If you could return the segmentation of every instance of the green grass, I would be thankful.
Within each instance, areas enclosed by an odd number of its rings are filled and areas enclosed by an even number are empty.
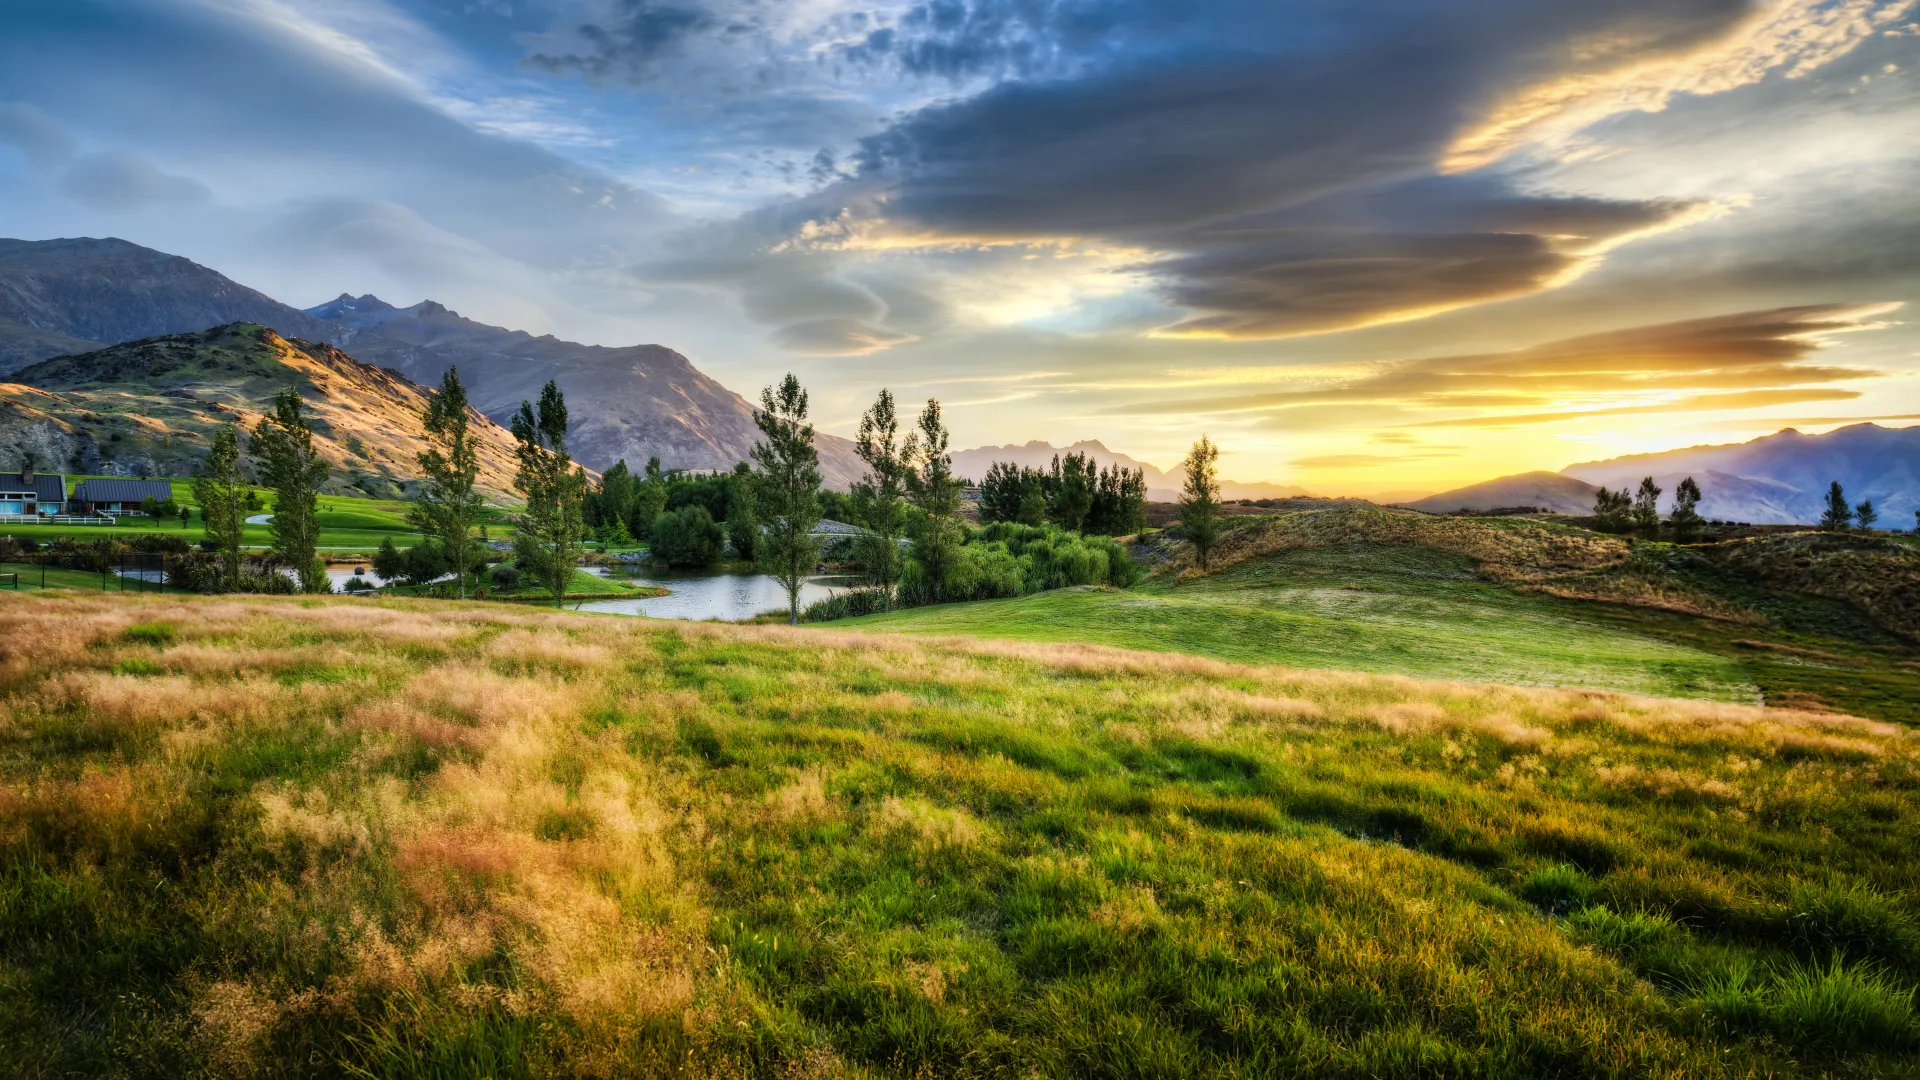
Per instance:
[[[592,598],[614,598],[657,594],[659,590],[641,586],[615,578],[605,578],[576,568],[566,595],[569,599]],[[490,599],[507,600],[551,599],[551,594],[536,583],[523,579],[519,586],[510,590],[501,588],[490,580],[479,582],[469,581],[469,593],[484,583]],[[438,591],[451,587],[449,583],[421,586],[395,585],[378,590],[384,595],[403,596],[438,595]]]
[[[1912,1075],[1920,965],[1920,740],[1896,725],[1730,705],[1225,664],[1181,655],[770,627],[691,626],[475,604],[300,598],[103,597],[75,593],[0,601],[0,1043],[14,1075],[1003,1077],[1783,1077]]]
[[[1245,562],[1215,575],[1179,583],[1154,578],[1128,591],[1074,588],[1008,600],[912,609],[835,624],[889,631],[985,636],[1041,641],[1085,641],[1122,647],[1185,652],[1237,661],[1288,664],[1523,684],[1591,686],[1668,695],[1751,701],[1757,690],[1737,659],[1619,628],[1595,625],[1576,602],[1520,592],[1482,580],[1468,558],[1420,548],[1358,544],[1336,548],[1300,549]]]

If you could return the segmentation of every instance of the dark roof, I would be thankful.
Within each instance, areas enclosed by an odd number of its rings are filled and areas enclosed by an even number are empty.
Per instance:
[[[149,497],[159,500],[170,498],[172,494],[171,484],[164,480],[94,479],[80,481],[75,491],[74,500],[95,503],[137,503]]]
[[[35,472],[31,483],[20,473],[0,473],[0,491],[11,492],[34,491],[40,501],[57,503],[65,501],[65,480],[62,474],[48,474]]]

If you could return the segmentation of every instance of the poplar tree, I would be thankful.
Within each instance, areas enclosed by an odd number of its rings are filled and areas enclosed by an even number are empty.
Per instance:
[[[958,561],[963,533],[957,517],[965,482],[953,476],[949,445],[950,438],[942,419],[940,402],[929,398],[918,421],[917,431],[909,435],[902,453],[912,467],[906,479],[910,502],[919,513],[913,544],[913,558],[925,569],[935,600],[943,599],[947,584]]]
[[[302,400],[297,388],[287,387],[274,397],[273,411],[261,419],[253,432],[251,450],[260,458],[262,477],[275,493],[273,516],[269,523],[273,552],[297,574],[302,592],[315,593],[332,591],[323,565],[318,556],[318,489],[328,476],[328,464],[315,452],[311,430],[302,414]]]
[[[855,448],[868,467],[868,475],[850,489],[853,502],[862,523],[869,531],[858,542],[859,559],[870,583],[890,589],[898,578],[900,566],[899,541],[906,528],[907,508],[905,500],[908,476],[912,471],[907,445],[900,443],[895,401],[889,390],[882,389],[873,405],[862,415]]]
[[[205,538],[222,559],[222,578],[229,591],[239,589],[246,497],[249,493],[239,468],[238,429],[230,423],[215,429],[210,439],[209,450],[193,482],[194,499],[200,508]]]
[[[543,388],[537,409],[525,399],[511,423],[519,466],[513,485],[527,502],[515,530],[516,562],[552,593],[556,607],[561,606],[579,558],[584,524],[583,504],[588,482],[585,472],[573,464],[566,449],[568,414],[564,399],[555,382],[549,381]]]
[[[425,480],[409,515],[415,528],[437,539],[455,574],[457,595],[464,600],[466,578],[472,563],[472,534],[486,502],[475,489],[479,467],[477,446],[471,433],[467,397],[456,368],[448,368],[439,390],[431,395],[421,416],[429,447],[417,455]]]
[[[797,625],[799,592],[818,557],[818,542],[812,532],[822,518],[818,494],[821,480],[813,426],[807,421],[808,395],[790,372],[778,386],[762,389],[762,408],[755,412],[755,421],[764,436],[750,450],[755,466],[756,506],[764,525],[758,551],[760,567],[778,579],[788,593],[790,623]]]
[[[1183,462],[1185,477],[1178,509],[1182,534],[1193,545],[1202,571],[1208,570],[1210,554],[1221,533],[1220,508],[1221,504],[1217,470],[1218,449],[1204,434]]]

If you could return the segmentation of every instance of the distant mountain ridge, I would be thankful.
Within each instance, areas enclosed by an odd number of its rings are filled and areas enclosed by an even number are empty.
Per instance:
[[[556,379],[567,396],[573,424],[569,448],[580,462],[598,471],[623,458],[636,470],[655,455],[669,468],[727,469],[745,458],[758,435],[750,402],[698,371],[684,356],[659,344],[606,349],[469,321],[432,300],[401,309],[371,296],[342,296],[307,311],[290,307],[186,259],[118,240],[82,238],[44,241],[0,240],[0,374],[43,359],[99,349],[109,344],[206,329],[239,321],[267,326],[284,336],[328,344],[426,385],[436,384],[448,366],[458,366],[475,407],[503,424],[523,399],[535,399],[546,380]],[[850,441],[822,433],[817,439],[823,477],[830,486],[844,488],[866,471]]]
[[[1690,475],[1703,490],[1699,512],[1708,519],[1763,524],[1814,524],[1821,518],[1829,484],[1838,479],[1852,504],[1871,498],[1884,528],[1912,529],[1915,509],[1920,507],[1920,428],[1891,429],[1863,422],[1815,436],[1788,429],[1744,443],[1703,446],[1575,464],[1558,473],[1536,472],[1502,477],[1399,505],[1436,514],[1529,505],[1565,514],[1591,514],[1598,486],[1634,489],[1648,475],[1662,488],[1661,510],[1670,511],[1678,483]]]
[[[287,338],[259,324],[237,323],[192,333],[160,336],[31,364],[0,385],[0,450],[22,465],[49,471],[159,476],[190,474],[203,458],[215,427],[229,422],[249,431],[270,407],[274,395],[287,386],[301,390],[318,450],[332,465],[326,491],[388,497],[409,493],[418,474],[416,456],[425,437],[420,417],[428,392],[395,372],[363,363],[329,345]],[[482,488],[495,493],[509,492],[515,465],[512,435],[483,416],[473,413]]]
[[[1111,450],[1098,440],[1084,440],[1065,447],[1056,447],[1045,441],[1035,440],[1022,445],[988,446],[953,452],[952,457],[956,474],[978,482],[995,462],[1003,462],[1030,468],[1049,468],[1055,455],[1082,453],[1102,468],[1112,465],[1143,471],[1149,500],[1161,502],[1177,501],[1184,478],[1177,472],[1166,472],[1150,464]],[[1309,494],[1304,488],[1266,483],[1248,483],[1228,480],[1221,483],[1223,499],[1287,498]]]

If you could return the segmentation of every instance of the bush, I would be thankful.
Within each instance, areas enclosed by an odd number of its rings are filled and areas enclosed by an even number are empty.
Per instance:
[[[522,578],[521,572],[515,565],[503,563],[492,570],[491,578],[495,585],[500,588],[510,590],[519,588]]]
[[[828,598],[809,605],[802,614],[803,621],[821,622],[887,612],[894,608],[893,590],[879,587],[867,587],[833,594]]]
[[[1129,586],[1139,577],[1124,548],[1109,538],[1084,536],[1053,527],[1001,522],[973,531],[967,538],[946,578],[944,599],[951,602],[1019,596],[1057,588],[1092,585]],[[919,606],[935,602],[924,568],[910,560],[902,575],[897,605],[903,607]]]
[[[725,540],[723,531],[703,504],[691,504],[676,510],[663,513],[654,520],[650,533],[650,553],[652,558],[677,568],[706,568],[718,562]]]

